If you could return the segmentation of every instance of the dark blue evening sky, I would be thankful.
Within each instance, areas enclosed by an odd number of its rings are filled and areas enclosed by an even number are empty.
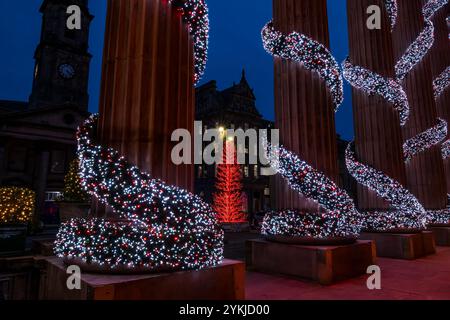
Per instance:
[[[273,64],[271,56],[266,53],[262,47],[259,31],[272,16],[272,0],[208,0],[211,24],[209,59],[206,73],[201,83],[211,80],[217,80],[219,88],[226,88],[235,81],[239,81],[242,68],[246,68],[248,81],[255,91],[258,108],[267,119],[274,119],[273,102]],[[33,54],[40,37],[41,16],[38,11],[42,0],[0,1],[0,36],[2,47],[0,54],[0,99],[27,101],[31,88],[34,63]],[[90,0],[90,9],[95,18],[91,26],[90,41],[90,51],[93,56],[89,83],[90,103],[90,111],[97,111],[101,72],[101,62],[106,9],[106,0]],[[332,51],[339,63],[344,60],[348,52],[346,12],[346,0],[328,0]],[[337,115],[337,130],[344,138],[353,139],[353,127],[350,90],[346,84],[345,101]]]

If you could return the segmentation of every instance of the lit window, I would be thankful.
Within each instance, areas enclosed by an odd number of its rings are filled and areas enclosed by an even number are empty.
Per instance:
[[[270,196],[270,188],[266,187],[264,190],[264,195],[266,196]]]
[[[254,168],[254,177],[257,178],[259,177],[259,169],[258,165],[255,165]]]

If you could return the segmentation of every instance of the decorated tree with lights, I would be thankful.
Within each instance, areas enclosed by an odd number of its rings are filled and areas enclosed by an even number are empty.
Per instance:
[[[69,170],[64,179],[64,191],[63,193],[64,201],[71,202],[86,202],[89,200],[89,196],[86,191],[82,189],[81,185],[81,181],[79,175],[79,163],[77,158],[70,163]]]
[[[218,220],[223,223],[237,223],[246,221],[246,215],[242,210],[243,206],[242,189],[240,166],[237,162],[237,160],[234,143],[233,141],[227,141],[224,145],[222,156],[222,163],[217,165],[217,172],[214,199],[214,208],[217,213]]]

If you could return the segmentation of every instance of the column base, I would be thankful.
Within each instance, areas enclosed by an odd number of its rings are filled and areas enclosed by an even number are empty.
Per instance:
[[[431,230],[433,233],[435,238],[436,244],[436,245],[441,246],[450,246],[450,226],[446,227],[442,226],[443,227],[432,227]]]
[[[330,285],[338,281],[358,276],[366,273],[368,266],[375,264],[376,257],[375,252],[375,247],[373,241],[358,241],[351,245],[333,246],[309,246],[288,244],[273,242],[265,240],[249,240],[246,244],[246,261],[248,270],[267,273],[279,274],[313,280],[318,282],[323,285]]]
[[[436,247],[433,232],[427,231],[413,234],[376,233],[365,232],[360,234],[360,239],[365,240],[371,240],[375,242],[377,251],[377,256],[382,257],[399,259],[412,260],[429,255],[436,254]]]
[[[244,263],[225,259],[222,264],[215,267],[198,271],[183,271],[171,273],[132,275],[110,275],[81,273],[81,290],[68,290],[66,283],[69,276],[66,272],[66,267],[61,259],[53,257],[47,259],[47,276],[42,280],[41,288],[46,288],[42,298],[46,300],[241,300],[245,299],[245,268]]]

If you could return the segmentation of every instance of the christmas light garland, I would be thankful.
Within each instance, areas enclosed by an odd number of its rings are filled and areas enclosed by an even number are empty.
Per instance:
[[[324,79],[329,90],[332,96],[336,112],[343,101],[343,80],[340,72],[339,65],[329,50],[322,44],[304,35],[297,32],[293,32],[288,35],[283,34],[275,29],[272,21],[266,24],[262,30],[262,39],[264,48],[269,54],[299,63],[307,69],[318,73],[322,79]]]
[[[444,160],[450,158],[450,140],[446,140],[442,145],[442,156]]]
[[[282,177],[286,179],[293,190],[318,203],[325,212],[313,213],[303,212],[296,210],[291,210],[279,212],[270,212],[265,215],[261,230],[262,234],[270,236],[280,235],[284,236],[307,237],[318,239],[350,237],[356,237],[359,233],[362,225],[360,216],[351,197],[323,174],[319,172],[302,160],[298,156],[282,147],[271,146],[266,140],[265,145],[268,158],[271,162],[272,166]]]
[[[81,126],[77,135],[81,183],[89,193],[114,210],[120,219],[124,219],[128,222],[113,222],[101,220],[73,220],[61,225],[55,244],[55,255],[70,259],[78,259],[86,263],[118,270],[123,269],[168,270],[198,269],[216,265],[221,262],[223,251],[223,233],[216,220],[216,214],[209,205],[205,203],[198,197],[177,187],[167,185],[163,182],[152,178],[146,173],[141,172],[137,167],[130,164],[115,150],[95,144],[92,134],[95,130],[97,116],[92,116]]]
[[[187,0],[183,3],[177,0],[169,0],[169,3],[176,4],[180,3],[180,8],[179,8],[184,20],[188,25],[193,42],[194,47],[195,73],[195,82],[198,83],[203,75],[206,67],[208,51],[209,31],[209,25],[208,8],[205,0]]]
[[[303,161],[297,156],[282,147],[272,147],[265,139],[265,147],[272,165],[275,170],[288,181],[291,188],[308,198],[317,202],[324,212],[318,213],[311,213],[294,210],[279,212],[270,212],[265,215],[261,230],[262,234],[269,236],[286,236],[304,238],[323,239],[349,237],[357,237],[361,228],[361,218],[356,209],[353,201],[344,190],[340,189],[335,183]],[[307,69],[318,73],[325,82],[333,99],[336,112],[343,101],[343,80],[340,70],[339,65],[329,50],[322,44],[306,36],[295,31],[286,35],[275,29],[272,20],[263,27],[261,34],[264,48],[271,55],[299,63]]]
[[[405,161],[408,162],[415,156],[420,153],[432,147],[441,143],[447,136],[447,122],[442,119],[438,119],[439,123],[435,127],[431,128],[424,132],[418,135],[413,138],[406,141],[403,146]]]
[[[351,148],[351,143],[346,150],[346,165],[351,175],[361,184],[373,191],[380,197],[390,203],[394,210],[383,212],[369,212],[365,213],[365,226],[368,230],[385,232],[402,229],[424,229],[427,221],[427,213],[415,196],[413,195],[398,182],[389,177],[382,172],[361,163],[356,160],[355,155]]]
[[[0,224],[18,224],[27,223],[31,221],[34,212],[36,195],[34,191],[26,188],[10,187],[2,187],[0,190]]]
[[[398,61],[395,66],[396,77],[400,81],[404,80],[409,72],[423,59],[432,47],[434,43],[434,25],[430,20],[426,19],[425,22],[425,27],[418,37],[407,49],[403,56]]]
[[[434,95],[436,100],[440,97],[449,86],[450,84],[450,67],[449,65],[433,82]]]
[[[396,65],[396,73],[399,84],[403,81],[407,75],[416,65],[420,63],[432,47],[434,43],[434,26],[432,19],[436,12],[445,6],[449,0],[428,0],[422,9],[422,13],[425,25],[424,29],[408,48]],[[441,143],[447,136],[447,124],[443,119],[438,119],[438,125],[423,132],[405,142],[404,149],[405,160],[408,164],[416,155]],[[428,224],[445,223],[450,222],[450,209],[444,209],[436,211],[427,211]],[[449,82],[449,67],[433,82],[435,100],[444,92]],[[446,151],[442,150],[443,156]]]
[[[409,117],[410,110],[406,92],[405,92],[400,84],[394,79],[386,78],[362,67],[353,65],[348,57],[342,64],[344,78],[354,87],[364,91],[371,95],[377,94],[381,96],[389,102],[393,104],[395,109],[399,112],[400,120],[402,125],[406,124]]]
[[[398,5],[397,0],[385,0],[385,6],[389,16],[391,23],[391,30],[393,30],[396,24],[398,15]]]

